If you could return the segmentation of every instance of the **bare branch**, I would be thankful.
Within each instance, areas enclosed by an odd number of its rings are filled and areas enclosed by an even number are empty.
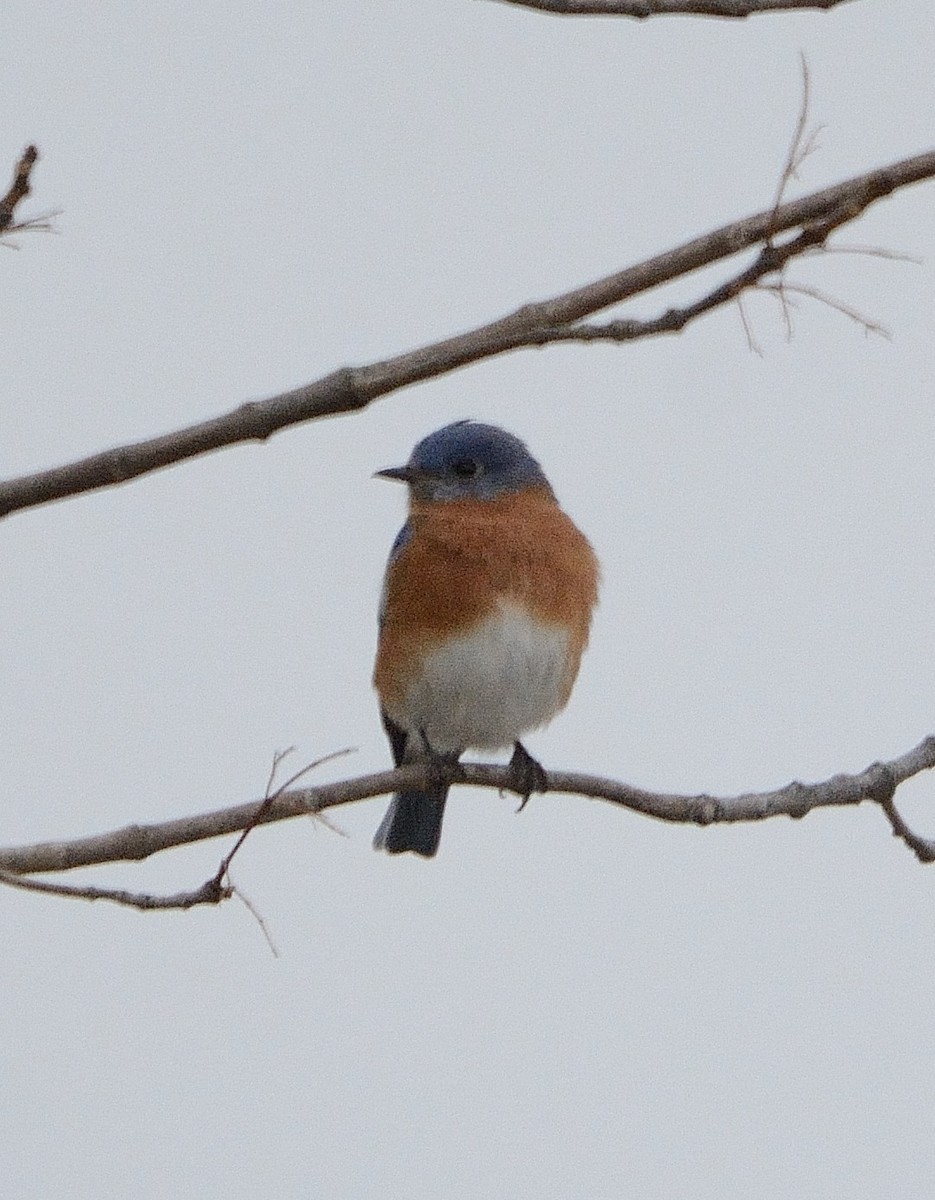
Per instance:
[[[679,308],[671,308],[657,318],[645,320],[621,319],[597,325],[581,323],[563,327],[539,330],[535,345],[556,342],[589,342],[599,340],[622,342],[655,335],[680,332],[688,323],[700,315],[738,299],[743,292],[752,288],[770,286],[763,283],[764,277],[782,272],[789,260],[824,247],[824,242],[837,225],[849,220],[848,210],[842,209],[839,214],[830,216],[827,220],[810,225],[799,235],[780,245],[768,241],[751,265],[692,304]],[[771,287],[780,288],[781,282]]]
[[[734,222],[641,263],[549,299],[527,305],[502,318],[464,333],[367,366],[344,368],[297,389],[260,401],[248,402],[226,414],[150,440],[120,447],[56,468],[0,482],[0,516],[91,490],[107,487],[235,443],[264,440],[285,427],[326,416],[358,411],[388,393],[509,351],[543,344],[543,331],[571,325],[592,314],[796,229],[801,230],[803,253],[835,227],[853,221],[873,203],[899,189],[935,176],[935,150],[888,165],[764,212]]]
[[[135,861],[167,849],[397,791],[417,789],[438,783],[438,772],[449,770],[450,784],[524,792],[511,766],[468,763],[443,768],[436,764],[415,764],[315,788],[282,792],[260,801],[148,826],[134,825],[112,832],[68,842],[38,844],[0,849],[0,883],[54,894],[90,899],[108,899],[142,909],[188,908],[198,904],[216,904],[234,894],[234,889],[220,885],[217,875],[196,890],[167,897],[157,897],[107,889],[71,887],[21,877],[42,872],[53,872],[108,862]],[[876,803],[882,808],[893,831],[923,863],[935,862],[935,839],[925,839],[911,831],[895,808],[893,796],[901,783],[935,766],[935,736],[929,736],[911,751],[886,763],[875,763],[857,775],[840,774],[820,783],[794,782],[774,791],[719,798],[705,794],[683,795],[649,792],[618,781],[577,773],[547,771],[546,791],[603,800],[641,814],[672,823],[706,825],[758,821],[784,815],[798,819],[819,808]]]
[[[24,890],[62,897],[85,899],[91,901],[104,900],[143,911],[178,909],[186,910],[199,905],[217,905],[235,893],[231,887],[219,887],[214,879],[210,880],[193,891],[164,896],[130,892],[125,890],[76,885],[65,885],[30,878],[14,873],[0,870],[0,884]]]
[[[15,225],[14,220],[16,207],[30,192],[30,178],[33,167],[40,156],[35,145],[27,145],[16,166],[12,183],[6,194],[0,201],[0,234],[23,227]]]
[[[64,885],[28,878],[20,873],[0,869],[0,884],[45,894],[89,900],[105,900],[140,910],[186,909],[200,905],[216,905],[237,895],[259,925],[274,955],[278,957],[278,952],[261,915],[245,895],[230,882],[229,875],[230,865],[246,838],[259,823],[263,823],[271,806],[292,784],[318,766],[349,753],[349,749],[333,752],[305,766],[293,775],[275,792],[271,791],[273,780],[282,761],[291,750],[274,754],[265,796],[243,827],[231,850],[224,856],[215,874],[196,889],[165,896],[92,886]]]
[[[637,19],[668,15],[705,16],[726,19],[742,19],[753,15],[800,10],[829,10],[849,0],[499,0],[503,3],[536,10],[556,15],[583,16],[620,16]]]

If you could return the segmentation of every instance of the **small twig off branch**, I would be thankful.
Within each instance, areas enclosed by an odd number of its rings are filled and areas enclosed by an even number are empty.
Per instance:
[[[876,335],[888,340],[893,336],[886,327],[844,302],[819,289],[807,285],[790,283],[782,278],[776,282],[761,282],[756,289],[776,296],[782,306],[783,318],[786,329],[787,340],[791,341],[793,334],[792,309],[797,306],[793,297],[800,296],[809,298],[843,315],[860,327],[867,336]]]
[[[111,486],[238,442],[264,440],[285,427],[327,416],[359,411],[383,395],[488,358],[555,339],[544,336],[544,332],[573,326],[584,318],[685,275],[797,230],[804,236],[798,246],[804,254],[831,228],[854,220],[874,202],[905,186],[935,177],[935,150],[894,163],[730,224],[638,264],[546,300],[529,304],[506,316],[467,332],[364,367],[346,367],[297,389],[256,402],[248,402],[226,414],[153,439],[120,447],[53,469],[0,482],[0,516],[92,490]]]
[[[236,893],[222,881],[222,870],[196,890],[165,897],[143,896],[130,892],[50,883],[25,876],[108,863],[138,861],[172,848],[378,796],[402,789],[416,789],[438,782],[439,764],[416,764],[315,788],[279,792],[258,801],[158,824],[138,825],[83,839],[0,849],[0,883],[47,893],[89,899],[107,899],[145,910],[192,907],[201,904],[216,904]],[[889,762],[875,763],[856,775],[840,774],[820,783],[793,782],[777,790],[720,798],[705,794],[683,795],[649,792],[618,781],[583,774],[548,771],[545,791],[602,800],[666,822],[703,826],[758,821],[784,815],[798,819],[820,808],[852,806],[867,802],[879,804],[895,836],[904,842],[922,863],[935,862],[935,841],[913,833],[896,809],[894,799],[897,788],[908,779],[935,767],[935,736],[929,736],[913,749]],[[450,767],[451,784],[524,792],[521,783],[510,766],[468,763]]]
[[[13,231],[21,227],[14,223],[15,211],[20,202],[30,193],[30,178],[32,170],[39,156],[36,145],[27,145],[15,168],[13,180],[9,189],[0,201],[0,234]]]
[[[768,14],[785,11],[818,10],[829,10],[849,0],[499,0],[503,3],[556,15],[579,16],[621,16],[636,19],[646,19],[657,16],[701,16],[725,19],[741,19],[760,14]]]
[[[7,248],[18,249],[17,245],[3,236],[11,233],[32,232],[49,232],[53,231],[52,218],[59,215],[60,210],[53,210],[33,215],[27,218],[16,219],[16,210],[21,201],[31,193],[31,172],[40,155],[35,145],[29,145],[25,149],[15,168],[13,181],[5,196],[0,201],[0,244]]]
[[[241,831],[232,848],[222,859],[214,875],[195,889],[166,896],[86,885],[66,885],[31,878],[23,874],[0,869],[0,884],[44,894],[95,901],[103,900],[144,911],[179,909],[183,910],[202,905],[216,905],[234,896],[240,899],[259,925],[274,955],[278,954],[264,920],[251,902],[232,882],[229,876],[231,863],[250,833],[260,824],[265,823],[271,806],[300,778],[322,764],[349,753],[349,748],[324,756],[297,771],[276,790],[272,790],[275,777],[282,760],[290,751],[278,752],[274,757],[264,798],[254,806],[251,817],[240,827]]]
[[[807,60],[804,54],[800,52],[800,63],[802,94],[799,112],[787,156],[778,181],[773,210],[777,212],[792,181],[798,178],[798,174],[805,161],[817,149],[817,139],[821,131],[821,126],[808,130],[810,103],[810,76]]]
[[[66,885],[32,878],[5,871],[0,871],[0,884],[36,893],[94,901],[103,900],[142,911],[163,911],[175,909],[185,910],[200,905],[216,905],[231,897],[235,893],[232,887],[219,887],[213,878],[194,890],[163,896],[133,892],[127,890],[77,885]]]
[[[843,209],[837,214],[830,214],[826,221],[813,223],[795,237],[779,245],[771,241],[765,244],[752,264],[692,304],[667,310],[658,317],[649,319],[619,319],[601,324],[581,323],[563,327],[542,329],[537,332],[535,345],[558,342],[588,342],[600,340],[619,342],[678,332],[697,317],[736,300],[746,291],[764,286],[763,280],[772,275],[781,275],[788,261],[824,247],[825,241],[834,229],[850,220],[849,210]],[[815,299],[825,298],[816,293]]]
[[[834,230],[852,219],[851,209],[844,205],[839,211],[805,226],[799,234],[779,244],[769,233],[756,259],[750,265],[691,304],[669,309],[657,317],[648,319],[617,319],[601,324],[583,322],[539,331],[538,344],[561,342],[625,341],[678,332],[697,317],[734,301],[738,303],[748,345],[757,353],[761,353],[742,304],[743,293],[760,290],[776,296],[780,300],[787,336],[791,341],[792,331],[791,309],[794,303],[790,298],[793,293],[807,296],[832,308],[860,324],[864,331],[889,336],[887,329],[813,286],[791,284],[785,277],[786,266],[794,260],[816,252],[828,252],[827,240]],[[814,152],[820,127],[808,130],[810,80],[806,58],[801,55],[802,101],[791,143],[778,182],[772,213],[778,214],[787,190],[807,158]]]
[[[277,753],[274,757],[263,801],[259,804],[252,818],[243,828],[232,848],[221,861],[213,881],[218,888],[228,879],[231,863],[248,836],[256,827],[264,822],[266,815],[281,796],[301,778],[320,766],[337,758],[351,753],[351,749],[343,749],[324,756],[306,765],[294,773],[277,788],[273,791],[273,783],[279,767],[286,756],[290,753],[292,749]]]

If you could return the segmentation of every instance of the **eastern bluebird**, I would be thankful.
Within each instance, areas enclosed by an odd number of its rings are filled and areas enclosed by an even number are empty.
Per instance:
[[[410,513],[390,552],[380,605],[380,629],[374,682],[396,765],[423,760],[456,762],[466,749],[492,750],[514,745],[512,764],[529,792],[544,787],[544,771],[517,739],[548,721],[567,704],[587,640],[598,587],[599,565],[589,542],[560,507],[540,466],[517,437],[495,426],[459,420],[418,442],[405,466],[378,471],[377,475],[408,484]],[[425,790],[396,794],[375,836],[374,847],[393,853],[411,851],[429,858],[437,852],[448,785],[442,784]]]

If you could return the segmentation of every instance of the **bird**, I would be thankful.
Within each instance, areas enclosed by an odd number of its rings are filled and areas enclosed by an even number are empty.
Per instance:
[[[531,792],[546,790],[546,774],[519,739],[547,722],[567,704],[588,639],[599,586],[599,564],[590,543],[560,506],[541,467],[520,438],[495,425],[463,419],[435,431],[417,443],[405,465],[376,471],[376,477],[402,482],[408,487],[408,518],[394,541],[386,568],[379,609],[379,636],[373,680],[395,764],[431,761],[449,768],[468,749],[487,751],[514,747],[510,764],[526,802]],[[395,794],[373,841],[374,849],[432,857],[437,853],[449,783],[441,781],[436,786]]]

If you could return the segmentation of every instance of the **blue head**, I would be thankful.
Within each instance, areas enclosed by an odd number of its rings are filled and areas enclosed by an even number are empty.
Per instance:
[[[464,420],[449,425],[429,435],[417,444],[405,466],[377,471],[378,476],[407,482],[414,500],[443,501],[470,499],[485,500],[531,488],[545,489],[551,494],[550,486],[541,468],[520,439],[496,426]]]

